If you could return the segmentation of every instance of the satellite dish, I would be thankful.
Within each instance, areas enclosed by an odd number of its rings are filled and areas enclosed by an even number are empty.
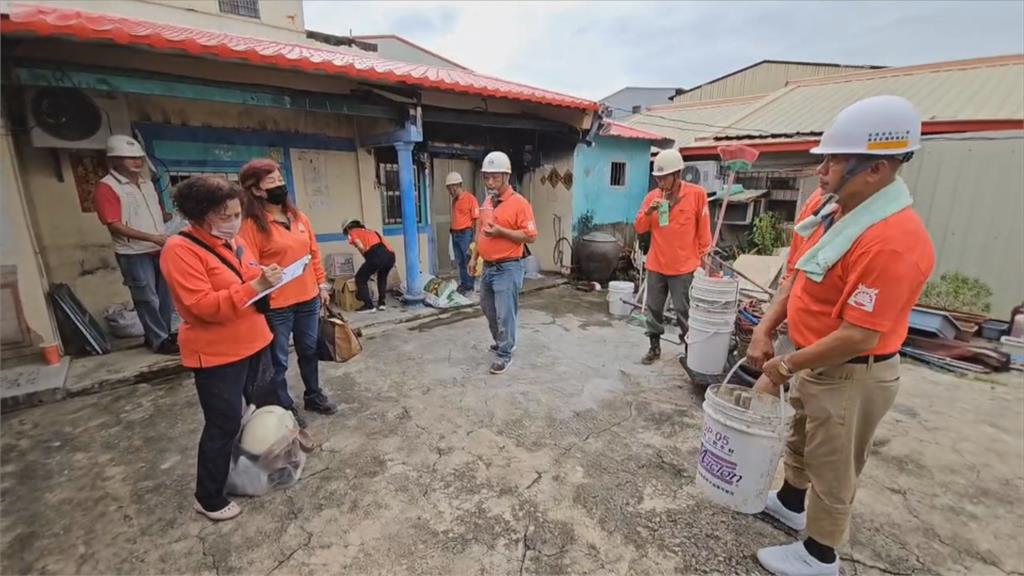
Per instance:
[[[692,184],[701,185],[701,173],[698,167],[694,166],[686,166],[683,171],[682,176],[685,181]]]
[[[64,88],[45,88],[35,92],[30,101],[31,113],[37,128],[52,137],[71,142],[86,140],[94,136],[101,129],[103,122],[102,112],[93,99],[80,90]]]

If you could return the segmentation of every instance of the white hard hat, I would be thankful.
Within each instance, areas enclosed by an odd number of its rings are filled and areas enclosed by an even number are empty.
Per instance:
[[[490,173],[506,173],[511,174],[511,162],[509,158],[505,153],[499,151],[495,151],[488,154],[483,161],[481,172]]]
[[[463,183],[463,179],[460,173],[454,171],[449,173],[446,177],[445,181],[445,185],[448,186]]]
[[[660,152],[656,155],[653,166],[652,175],[657,176],[667,175],[676,172],[682,171],[684,167],[684,162],[682,156],[678,150],[674,149],[668,149]]]
[[[831,126],[823,135],[818,146],[809,150],[813,154],[839,154],[898,155],[909,153],[920,148],[921,128],[921,117],[910,102],[899,96],[883,95],[868,98],[858,101],[839,112]]]
[[[107,139],[106,146],[106,155],[109,157],[125,157],[134,158],[146,156],[145,152],[141,145],[134,139],[125,135],[112,135]]]
[[[245,424],[241,434],[240,444],[241,448],[254,455],[262,455],[284,436],[298,433],[298,426],[293,415],[290,411],[275,405],[270,405],[259,408],[255,411]]]

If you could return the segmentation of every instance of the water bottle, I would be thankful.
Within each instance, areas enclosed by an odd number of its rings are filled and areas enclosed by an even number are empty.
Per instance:
[[[663,227],[668,225],[669,221],[670,207],[668,201],[664,201],[658,205],[658,209],[659,225]]]

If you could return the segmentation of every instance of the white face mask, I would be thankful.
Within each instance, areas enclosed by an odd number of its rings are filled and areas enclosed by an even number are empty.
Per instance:
[[[210,231],[212,235],[226,241],[230,241],[234,239],[239,232],[242,223],[241,218],[237,218],[228,223],[215,222],[213,223]]]

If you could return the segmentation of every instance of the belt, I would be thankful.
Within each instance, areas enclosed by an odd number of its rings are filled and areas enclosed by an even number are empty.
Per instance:
[[[519,261],[523,259],[523,257],[516,257],[510,258],[497,260],[493,261],[484,261],[484,267],[490,267],[497,266],[502,264]]]
[[[450,229],[450,233],[460,233],[468,231],[472,231],[471,227],[467,228],[465,228],[456,230],[454,229]]]
[[[872,360],[876,363],[886,361],[898,355],[898,351],[893,353],[874,355],[865,355],[854,357],[849,360],[844,364],[850,364],[865,365],[869,364]]]
[[[876,363],[888,360],[898,355],[898,353],[888,353],[890,354],[870,355],[857,356],[845,362],[848,364],[861,364],[865,365],[870,363],[872,360]]]

